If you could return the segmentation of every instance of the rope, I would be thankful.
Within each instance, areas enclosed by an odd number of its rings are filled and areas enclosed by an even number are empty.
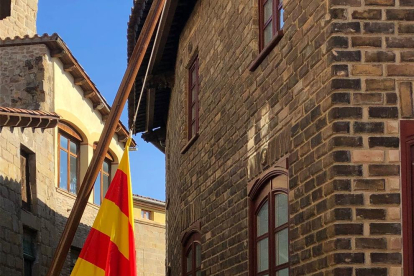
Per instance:
[[[129,137],[132,138],[133,130],[135,130],[137,115],[138,115],[138,111],[142,98],[146,84],[148,75],[149,73],[149,64],[148,66],[145,75],[140,94],[135,111],[131,127],[129,133]],[[168,1],[165,1],[164,5],[159,22],[155,38],[151,52],[149,63],[151,62],[155,50],[155,46],[158,39],[159,32],[161,28],[161,21],[163,17],[165,11],[166,3]]]

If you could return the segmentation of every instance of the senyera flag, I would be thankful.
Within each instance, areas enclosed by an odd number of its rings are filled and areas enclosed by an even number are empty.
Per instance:
[[[100,208],[92,228],[87,238],[73,270],[70,276],[136,276],[136,271],[134,233],[134,226],[132,192],[130,176],[129,157],[128,151],[131,139],[128,139],[121,161]]]

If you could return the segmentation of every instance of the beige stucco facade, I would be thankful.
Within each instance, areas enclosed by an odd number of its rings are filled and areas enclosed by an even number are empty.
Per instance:
[[[26,238],[25,233],[30,232],[33,239],[33,262],[30,266],[33,275],[46,275],[56,247],[77,196],[58,186],[59,162],[59,127],[45,128],[26,128],[0,125],[0,275],[23,275],[25,265],[24,250],[22,241]],[[103,116],[107,116],[109,107],[96,89],[93,98],[86,98],[84,86],[75,84],[74,72],[89,79],[79,64],[75,63],[76,71],[65,70],[62,58],[76,62],[68,49],[62,49],[65,45],[58,36],[32,37],[36,32],[36,24],[37,0],[11,0],[11,15],[0,21],[0,107],[9,107],[16,113],[35,110],[41,112],[53,112],[60,116],[59,120],[74,129],[81,137],[79,156],[78,186],[81,183],[93,155],[94,143],[98,141],[104,125]],[[73,265],[75,253],[82,247],[97,214],[99,207],[93,203],[94,190],[90,198],[63,268],[61,275],[69,275]],[[109,151],[113,159],[110,170],[113,178],[124,149],[125,137],[121,140],[116,133],[111,142]],[[23,150],[28,156],[29,164],[27,172],[30,177],[30,208],[23,208],[22,195],[23,174],[25,169],[21,164]],[[119,133],[128,133],[121,125],[117,127]],[[97,101],[102,103],[99,109],[96,105]],[[56,50],[66,55],[56,54]]]

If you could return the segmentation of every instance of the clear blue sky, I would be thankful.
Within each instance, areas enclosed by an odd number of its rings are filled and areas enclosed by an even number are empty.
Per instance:
[[[37,30],[39,34],[48,33],[58,33],[64,41],[108,102],[111,105],[125,71],[127,56],[126,52],[127,46],[127,24],[133,0],[39,0],[39,9],[37,23]],[[158,199],[165,200],[165,161],[164,156],[157,148],[143,141],[138,134],[135,138],[138,144],[138,151],[130,153],[133,193]],[[125,108],[121,120],[127,126],[127,109]]]

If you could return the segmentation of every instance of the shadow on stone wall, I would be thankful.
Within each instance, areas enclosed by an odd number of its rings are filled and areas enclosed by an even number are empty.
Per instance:
[[[26,228],[33,231],[35,238],[35,261],[33,267],[33,275],[46,275],[58,242],[67,220],[67,217],[56,212],[55,187],[50,188],[50,204],[47,204],[34,196],[30,212],[22,209],[21,188],[20,182],[1,175],[0,176],[0,275],[22,275],[23,269],[23,229]],[[78,228],[73,244],[76,247],[82,247],[91,227],[81,223]],[[70,271],[72,267],[72,261],[69,253],[61,275],[70,275]],[[38,180],[37,186],[43,184]]]

